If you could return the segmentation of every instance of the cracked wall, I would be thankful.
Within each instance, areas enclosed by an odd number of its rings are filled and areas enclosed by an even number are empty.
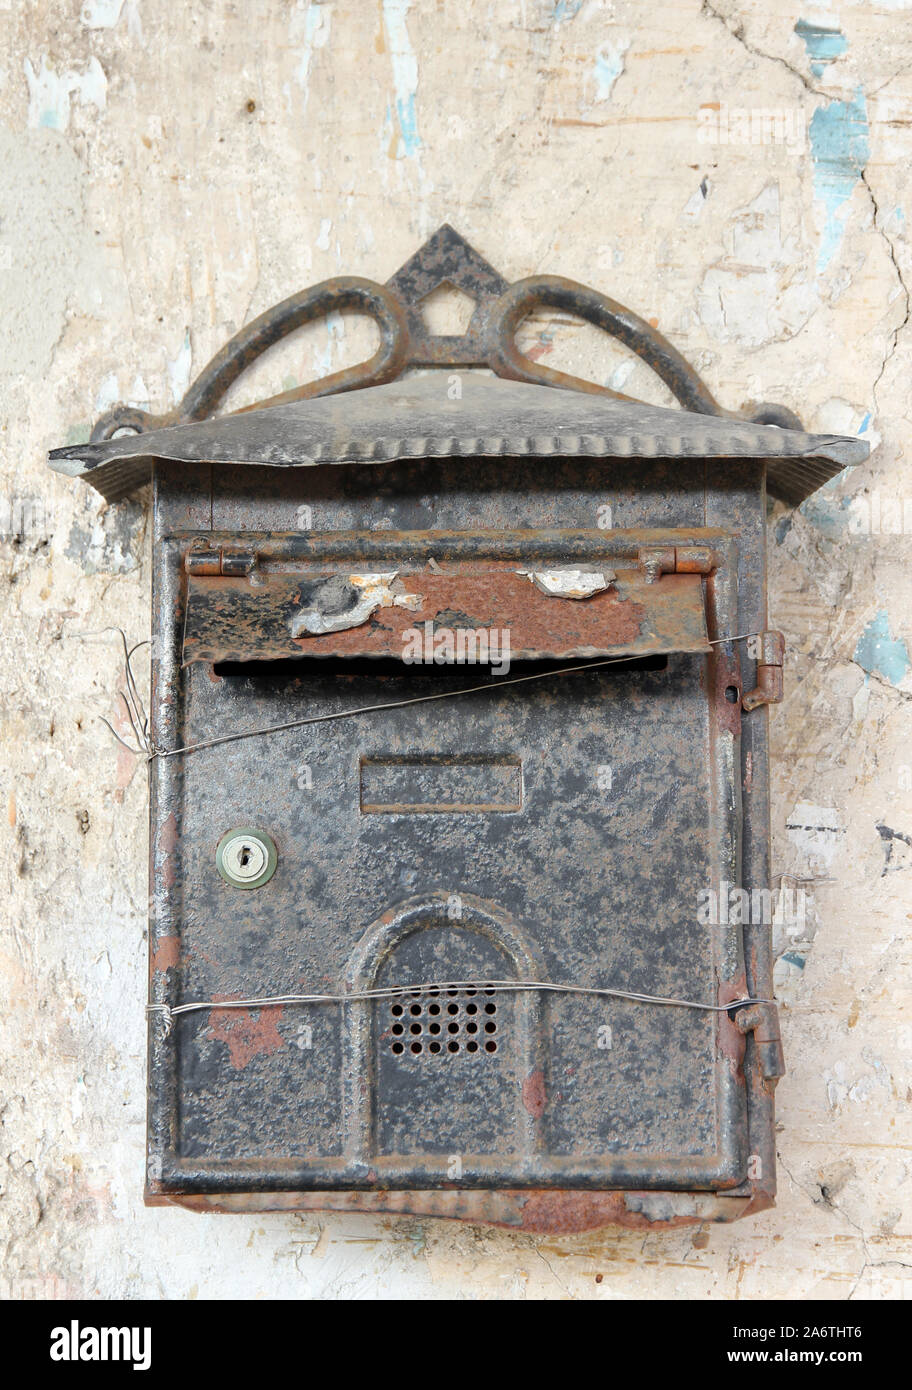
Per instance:
[[[910,1293],[910,1027],[907,1021],[912,820],[908,423],[912,5],[696,2],[652,7],[626,0],[517,0],[513,3],[248,4],[177,7],[157,0],[0,4],[0,280],[2,424],[0,718],[3,724],[4,906],[0,928],[3,1053],[0,1218],[3,1290],[16,1296],[195,1296],[895,1297]],[[778,883],[805,894],[800,920],[776,924],[777,976],[789,1072],[778,1091],[779,1207],[731,1228],[544,1239],[427,1222],[344,1217],[206,1217],[143,1206],[146,788],[143,774],[98,721],[115,713],[121,661],[111,624],[143,637],[150,621],[147,514],[140,502],[113,507],[45,470],[46,449],[86,438],[95,416],[118,400],[161,412],[240,324],[303,285],[343,272],[385,280],[441,221],[450,220],[510,279],[550,271],[591,283],[662,327],[727,407],[765,398],[790,406],[811,430],[864,434],[877,449],[867,467],[845,472],[793,514],[777,504],[770,512],[771,621],[787,633],[786,702],[773,712],[773,861]],[[662,405],[671,401],[644,365],[564,316],[538,314],[521,331],[529,355]],[[362,359],[373,347],[363,321],[336,317],[300,332],[232,390],[233,406]]]

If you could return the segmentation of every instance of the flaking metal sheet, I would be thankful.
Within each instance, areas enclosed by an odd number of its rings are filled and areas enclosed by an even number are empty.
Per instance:
[[[365,575],[344,572],[272,573],[234,578],[194,576],[190,577],[182,662],[243,662],[298,657],[393,658],[426,664],[477,662],[479,641],[500,661],[654,655],[664,652],[709,652],[700,575],[667,575],[650,584],[638,570],[619,571],[608,587],[581,600],[545,593],[519,568],[467,565],[448,572],[387,570],[368,592],[374,594],[375,607],[368,613],[363,600]],[[321,621],[321,602],[333,608]],[[345,586],[351,590],[351,604],[345,608]]]

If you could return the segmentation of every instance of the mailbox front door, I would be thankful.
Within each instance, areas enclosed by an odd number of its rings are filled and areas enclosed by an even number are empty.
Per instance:
[[[164,905],[180,937],[179,997],[211,1001],[326,992],[359,995],[406,986],[406,992],[374,1000],[197,1012],[175,1020],[171,1036],[154,1039],[162,1185],[186,1191],[440,1186],[732,1189],[744,1182],[749,1151],[742,1034],[729,1014],[684,1004],[724,1005],[747,994],[741,929],[718,902],[740,879],[740,672],[734,644],[737,554],[731,536],[705,529],[377,532],[172,536],[184,615],[173,671],[179,693],[154,739],[192,750],[160,764],[159,813],[172,829],[164,849],[180,896]],[[219,874],[215,848],[232,826],[260,827],[277,846],[276,873],[253,893]],[[668,1006],[571,991],[603,988],[684,1001]],[[273,733],[206,745],[225,731],[257,727]],[[156,984],[175,1003],[174,974],[166,969]]]

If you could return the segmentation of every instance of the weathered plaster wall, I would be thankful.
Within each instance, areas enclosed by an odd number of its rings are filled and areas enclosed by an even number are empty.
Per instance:
[[[795,1],[504,0],[170,4],[163,0],[0,0],[0,291],[2,420],[0,710],[3,725],[0,962],[4,992],[0,1228],[3,1292],[30,1295],[542,1297],[897,1297],[912,1290],[908,988],[912,813],[910,554],[912,495],[908,422],[912,21],[910,0],[811,6]],[[142,1207],[146,779],[98,721],[114,713],[121,658],[110,624],[142,637],[149,625],[147,515],[139,503],[106,509],[95,495],[45,471],[46,448],[85,437],[96,414],[117,400],[165,409],[233,329],[301,285],[344,271],[384,279],[446,218],[511,278],[550,270],[592,283],[656,321],[703,372],[720,401],[782,400],[813,429],[863,433],[879,446],[869,466],[842,476],[794,515],[777,506],[771,518],[772,619],[788,633],[787,700],[774,714],[774,867],[809,891],[806,924],[778,939],[789,1075],[780,1087],[781,1193],[778,1209],[728,1229],[539,1239],[425,1222],[326,1217],[209,1218]],[[366,356],[371,334],[358,322],[336,319],[301,333],[233,392],[236,404]],[[664,404],[663,388],[593,331],[542,316],[523,331],[532,354]]]

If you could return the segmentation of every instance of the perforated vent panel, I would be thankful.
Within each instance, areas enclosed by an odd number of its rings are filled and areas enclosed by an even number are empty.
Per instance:
[[[497,1003],[494,991],[470,988],[462,991],[430,988],[424,992],[415,991],[393,1002],[390,1007],[389,1046],[393,1054],[403,1060],[424,1058],[483,1057],[497,1052]]]

